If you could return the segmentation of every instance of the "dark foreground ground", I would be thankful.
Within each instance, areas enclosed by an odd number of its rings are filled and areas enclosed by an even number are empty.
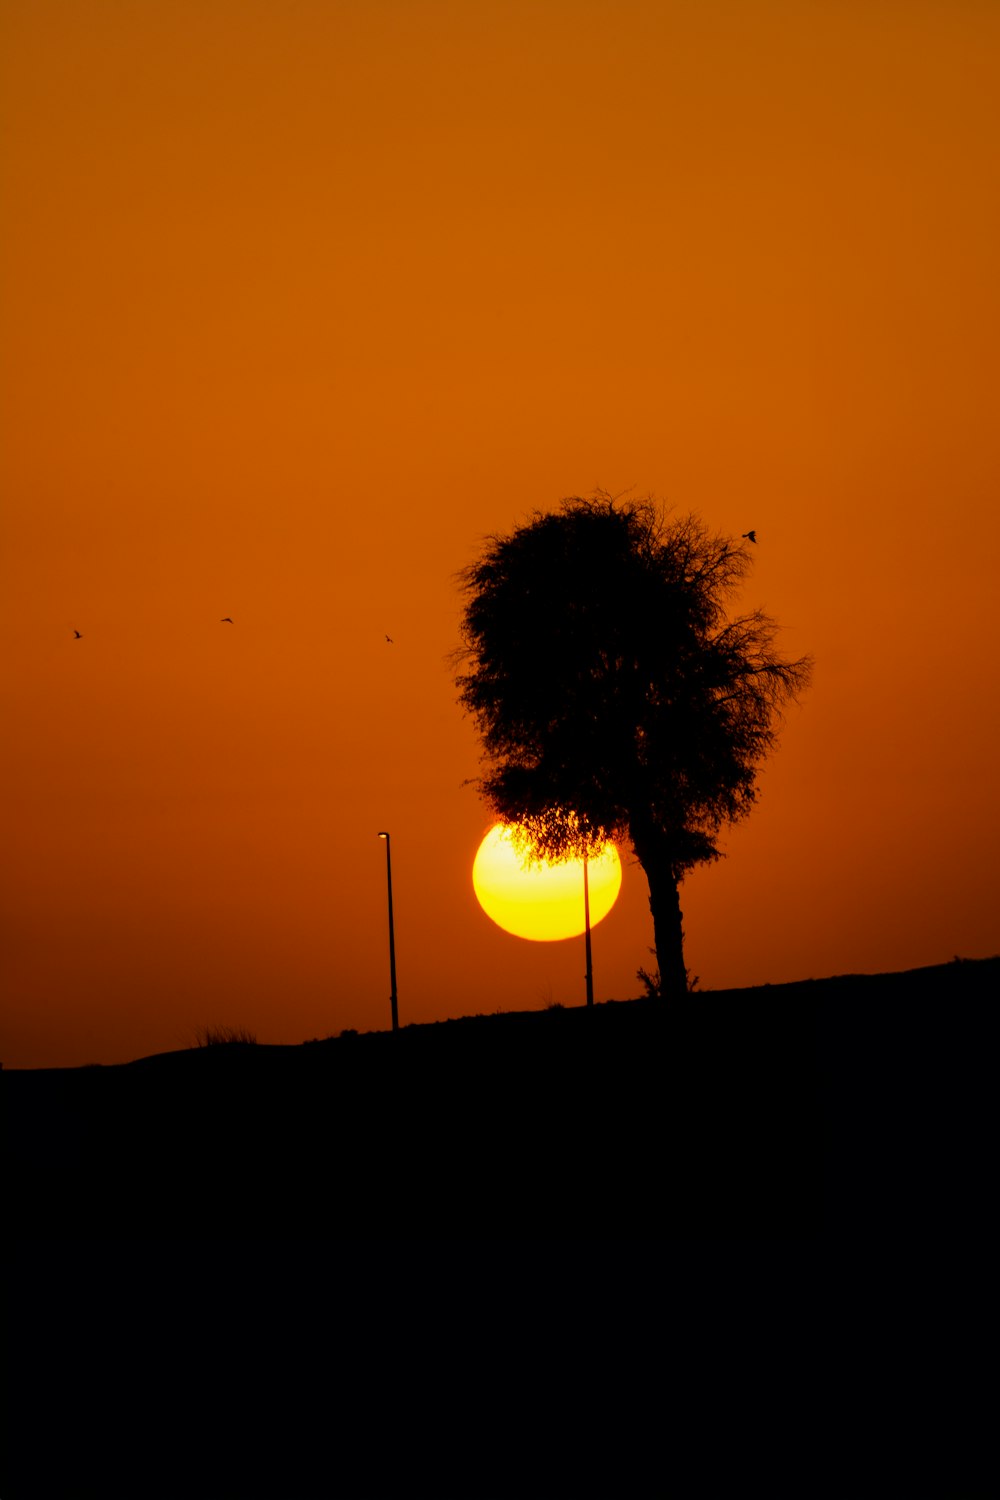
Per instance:
[[[477,1500],[690,1496],[984,1496],[996,1493],[990,1319],[994,1278],[993,1028],[1000,960],[698,996],[669,1010],[643,1002],[462,1021],[295,1047],[213,1047],[99,1069],[3,1073],[7,1429],[0,1484],[4,1500],[142,1496]]]
[[[643,1001],[476,1018],[286,1047],[223,1045],[157,1056],[121,1066],[3,1072],[8,1203],[20,1233],[314,1236],[365,1239],[376,1236],[816,1237],[864,1223],[889,1223],[939,1199],[912,1190],[932,1177],[951,1192],[986,1121],[988,1010],[1000,988],[1000,958],[879,976],[854,976],[739,991],[698,993],[676,1008]]]

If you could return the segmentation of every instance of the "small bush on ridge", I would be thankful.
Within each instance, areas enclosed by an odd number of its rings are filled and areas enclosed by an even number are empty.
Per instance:
[[[258,1040],[256,1034],[243,1027],[215,1026],[203,1026],[196,1033],[196,1044],[199,1048],[223,1045],[258,1045]]]

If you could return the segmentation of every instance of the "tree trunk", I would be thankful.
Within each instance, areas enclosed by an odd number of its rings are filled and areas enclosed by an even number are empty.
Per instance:
[[[662,998],[671,1000],[684,997],[688,990],[688,979],[683,950],[682,914],[679,896],[679,884],[670,873],[651,878],[647,870],[650,893],[649,902],[653,920],[656,957],[660,978],[660,993]]]
[[[688,989],[688,977],[684,960],[682,916],[679,894],[679,881],[675,874],[673,863],[663,850],[649,846],[660,842],[657,838],[637,844],[633,835],[633,847],[646,876],[649,889],[649,903],[653,921],[655,954],[659,972],[660,996],[671,1000],[686,996]]]

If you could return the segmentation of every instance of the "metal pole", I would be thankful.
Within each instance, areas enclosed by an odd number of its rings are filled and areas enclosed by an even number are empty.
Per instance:
[[[392,1028],[394,1032],[398,1031],[398,1008],[395,954],[390,842],[389,832],[379,832],[379,837],[385,839],[386,845],[388,901],[389,945],[391,992],[391,1006]]]
[[[583,856],[584,901],[585,923],[586,977],[586,1001],[588,1008],[594,1004],[590,913],[589,893],[588,859],[586,849]]]

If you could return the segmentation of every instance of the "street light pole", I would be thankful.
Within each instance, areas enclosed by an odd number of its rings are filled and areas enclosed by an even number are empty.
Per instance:
[[[390,842],[389,832],[381,831],[378,836],[386,841],[388,901],[389,945],[391,992],[391,1006],[392,1028],[394,1032],[398,1031],[398,1012],[395,955]]]
[[[586,1003],[588,1007],[593,1006],[594,1001],[592,959],[588,864],[588,858],[586,848],[583,855],[584,906],[585,922],[586,980]]]

